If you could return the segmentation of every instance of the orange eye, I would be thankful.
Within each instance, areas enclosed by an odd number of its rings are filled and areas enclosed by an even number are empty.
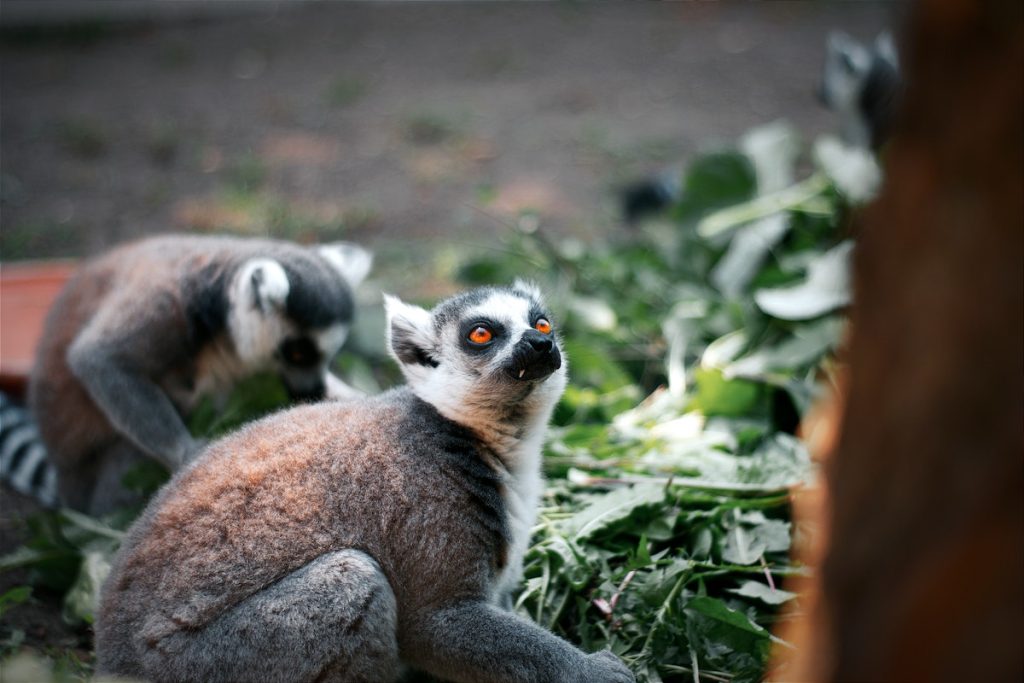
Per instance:
[[[552,328],[551,324],[547,319],[543,318],[539,318],[534,325],[535,329],[544,334],[550,334]]]
[[[493,339],[493,334],[491,330],[483,326],[477,326],[469,333],[468,338],[472,343],[479,344],[485,344],[489,342]]]

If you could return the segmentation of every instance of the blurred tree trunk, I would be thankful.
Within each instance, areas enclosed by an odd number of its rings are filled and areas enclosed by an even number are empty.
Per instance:
[[[827,465],[829,512],[825,517],[828,541],[820,576],[820,595],[814,596],[796,662],[777,672],[786,680],[1024,680],[1024,359],[1022,258],[1024,209],[1024,3],[924,0],[914,8],[905,42],[904,71],[908,87],[896,133],[885,157],[887,179],[881,198],[860,218],[848,382],[836,448]]]

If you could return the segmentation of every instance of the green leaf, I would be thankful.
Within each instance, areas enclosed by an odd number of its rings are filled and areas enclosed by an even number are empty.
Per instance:
[[[30,586],[16,586],[3,593],[0,597],[0,616],[3,616],[8,610],[17,605],[28,601],[31,597],[33,588]]]
[[[838,343],[844,323],[836,317],[829,317],[804,326],[800,326],[795,329],[792,337],[774,347],[764,348],[724,365],[722,369],[724,378],[764,379],[769,371],[784,371],[805,367],[811,364],[815,365],[820,362],[825,353]]]
[[[818,197],[828,188],[828,181],[822,176],[815,175],[786,189],[771,194],[759,196],[744,204],[728,207],[707,216],[699,223],[697,231],[703,238],[712,238],[735,227],[776,214],[780,211],[799,209],[801,205]]]
[[[736,525],[729,529],[724,538],[725,542],[722,551],[722,559],[733,564],[748,565],[756,563],[764,554],[766,547],[756,534],[751,533],[750,530],[741,525]]]
[[[610,493],[594,497],[587,506],[563,522],[561,526],[565,534],[577,541],[586,539],[616,523],[623,521],[641,509],[660,505],[665,499],[666,493],[664,483],[639,483],[632,486],[618,489]]]
[[[785,320],[796,321],[812,319],[847,305],[852,298],[849,263],[853,247],[853,241],[845,241],[808,263],[807,280],[793,286],[759,289],[754,294],[755,301],[760,309],[771,316]]]
[[[745,597],[754,598],[771,605],[777,605],[782,604],[797,597],[798,594],[775,588],[774,589],[763,583],[756,581],[746,581],[738,589],[727,589],[732,593]]]
[[[65,596],[64,603],[64,615],[67,620],[73,623],[78,622],[93,623],[99,602],[101,588],[111,569],[110,554],[101,552],[91,551],[85,553],[77,578],[71,588]]]
[[[44,561],[52,559],[64,558],[68,555],[69,551],[65,549],[58,549],[52,548],[40,549],[24,546],[22,546],[5,555],[0,558],[0,571],[9,571],[15,569],[32,565]]]
[[[248,422],[255,420],[290,404],[290,399],[280,378],[272,374],[266,373],[249,377],[234,386],[223,408],[218,411],[212,398],[204,398],[189,417],[188,425],[192,434],[201,438],[216,438]]]
[[[743,513],[737,507],[722,521],[726,529],[722,551],[723,561],[740,565],[750,565],[755,563],[767,552],[786,552],[790,545],[790,525],[786,522],[766,518],[763,513],[757,510]]]
[[[706,415],[741,416],[755,411],[764,399],[764,393],[760,385],[744,380],[727,380],[719,369],[700,368],[695,371],[696,393],[689,407],[701,411]]]
[[[784,488],[812,481],[814,470],[805,444],[795,437],[784,433],[775,433],[764,441],[754,453],[737,461],[737,480],[744,483],[757,485],[766,491]]]
[[[747,156],[736,152],[719,152],[703,156],[695,160],[687,170],[683,183],[683,197],[676,210],[679,218],[684,221],[695,220],[710,212],[750,199],[756,193],[756,179],[753,167]]]
[[[578,342],[574,339],[570,338],[563,341],[563,346],[567,357],[571,359],[569,367],[573,384],[592,387],[608,392],[632,384],[631,378],[619,367],[615,361],[599,347]]]
[[[754,635],[760,638],[769,639],[769,632],[754,622],[743,613],[729,608],[722,600],[708,596],[700,596],[689,599],[684,610],[698,613],[734,628]]]
[[[168,470],[156,461],[152,459],[147,458],[140,460],[125,473],[121,482],[125,489],[136,492],[147,498],[157,491],[170,477]]]
[[[125,532],[114,528],[93,517],[84,514],[69,508],[64,508],[60,510],[60,515],[71,524],[81,529],[97,536],[104,537],[120,542],[125,537]]]

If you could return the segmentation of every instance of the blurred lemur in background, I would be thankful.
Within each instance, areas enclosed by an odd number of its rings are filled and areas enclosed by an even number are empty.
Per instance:
[[[130,530],[104,586],[96,624],[97,671],[156,681],[313,681],[385,683],[396,680],[407,666],[445,680],[478,683],[628,683],[635,678],[610,651],[587,654],[511,610],[511,591],[522,582],[522,563],[542,490],[541,447],[551,413],[566,384],[566,368],[551,318],[536,288],[518,282],[513,287],[477,289],[446,300],[430,311],[387,298],[389,348],[408,384],[367,400],[306,405],[260,420],[214,443],[165,487]]]
[[[841,116],[841,136],[846,143],[877,152],[888,139],[896,112],[896,107],[903,87],[896,48],[891,33],[883,32],[870,47],[863,45],[846,34],[838,31],[828,35],[826,57],[819,94],[823,103]]]
[[[869,48],[842,32],[834,31],[827,38],[826,53],[818,95],[821,102],[840,116],[840,135],[847,144],[878,152],[888,139],[903,85],[895,43],[889,31],[881,33]],[[682,172],[680,168],[672,167],[626,185],[620,192],[620,211],[627,224],[635,224],[645,218],[662,213],[682,198]]]
[[[121,487],[123,476],[144,458],[152,458],[173,472],[189,461],[202,446],[190,434],[183,421],[203,394],[225,394],[237,380],[260,370],[276,370],[293,399],[345,398],[359,394],[329,372],[329,366],[345,339],[354,316],[353,288],[367,275],[372,261],[368,251],[347,243],[308,248],[287,242],[226,237],[162,236],[122,246],[85,264],[65,287],[48,315],[29,385],[29,403],[49,461],[45,464],[8,457],[5,477],[15,483],[12,464],[33,474],[21,474],[42,500],[55,498],[46,488],[46,467],[54,466],[60,503],[97,515],[136,501],[135,495]]]

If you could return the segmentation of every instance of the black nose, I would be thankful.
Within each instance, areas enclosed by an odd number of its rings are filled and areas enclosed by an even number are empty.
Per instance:
[[[529,330],[523,334],[522,339],[530,344],[534,351],[540,353],[549,353],[553,347],[553,343],[549,336],[535,330]]]

